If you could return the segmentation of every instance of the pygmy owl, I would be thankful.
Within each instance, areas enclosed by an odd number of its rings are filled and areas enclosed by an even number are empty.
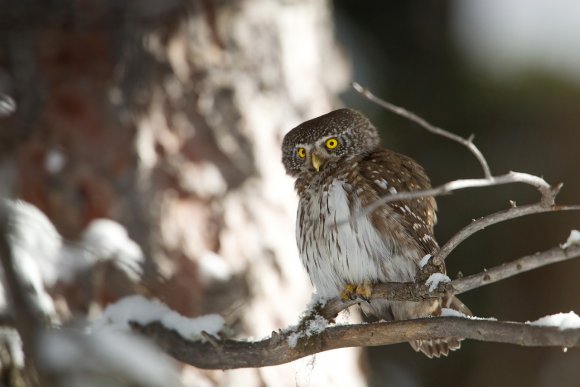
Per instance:
[[[303,123],[290,131],[282,140],[283,163],[288,174],[296,178],[295,187],[300,199],[297,214],[296,235],[300,258],[320,296],[326,298],[357,294],[368,295],[373,282],[413,282],[419,269],[419,263],[424,256],[436,253],[439,247],[433,236],[433,228],[436,221],[436,203],[432,197],[385,203],[367,215],[361,215],[361,210],[383,196],[400,192],[430,189],[430,182],[422,167],[410,158],[381,147],[378,131],[364,115],[352,109],[340,109]],[[379,319],[398,320],[440,315],[442,307],[449,307],[469,314],[468,310],[455,296],[418,302],[374,300],[360,304],[364,314]],[[418,340],[410,343],[413,348],[431,357],[438,357],[459,348],[460,342],[455,337],[429,340]]]

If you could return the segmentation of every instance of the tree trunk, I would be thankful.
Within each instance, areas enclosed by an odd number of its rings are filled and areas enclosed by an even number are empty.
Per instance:
[[[334,40],[329,1],[216,0],[123,2],[95,0],[82,2],[21,2],[1,18],[3,29],[1,61],[7,92],[16,102],[16,112],[0,118],[4,159],[0,175],[11,196],[23,198],[42,209],[66,238],[76,239],[91,220],[103,217],[119,220],[146,253],[147,265],[143,283],[148,292],[188,317],[208,313],[221,313],[239,336],[261,337],[296,322],[312,291],[296,253],[294,230],[296,196],[281,164],[280,142],[285,132],[300,122],[326,112],[336,105],[336,93],[347,85],[348,71]],[[351,349],[319,355],[317,360],[276,367],[220,372],[185,369],[185,381],[191,385],[297,385],[304,378],[309,385],[363,385],[357,350]],[[89,309],[85,302],[108,303],[124,294],[110,278],[103,278],[90,293],[98,300],[68,301],[68,308],[77,313]]]

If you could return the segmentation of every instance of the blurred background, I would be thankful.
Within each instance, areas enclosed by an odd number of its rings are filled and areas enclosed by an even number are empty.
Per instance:
[[[98,316],[103,307],[125,295],[137,293],[158,298],[187,317],[220,312],[239,337],[265,337],[272,331],[296,323],[313,292],[297,257],[294,235],[295,193],[281,165],[280,141],[285,133],[300,122],[342,106],[358,108],[380,128],[386,146],[412,157],[425,167],[435,185],[459,178],[482,176],[479,165],[466,149],[434,135],[373,105],[349,88],[354,79],[379,96],[416,113],[436,125],[466,137],[472,134],[496,175],[512,170],[537,174],[553,184],[564,182],[559,203],[580,203],[580,23],[580,5],[571,0],[470,0],[379,2],[283,0],[57,1],[0,1],[0,196],[25,200],[42,210],[67,242],[82,244],[95,229],[89,226],[101,218],[117,221],[143,252],[143,271],[137,279],[103,260],[73,278],[44,281],[61,321]],[[189,386],[489,386],[580,386],[580,352],[468,341],[447,359],[429,360],[406,345],[334,351],[284,366],[223,372],[181,367],[182,382]],[[464,294],[461,298],[478,316],[517,321],[534,320],[548,314],[580,310],[580,261],[570,261],[541,269]],[[522,218],[491,227],[466,241],[447,258],[448,275],[470,274],[564,242],[573,228],[580,229],[580,213],[553,213]],[[527,186],[511,186],[466,190],[439,199],[438,240],[443,243],[471,220],[507,207],[510,199],[522,204],[537,200],[537,193]]]

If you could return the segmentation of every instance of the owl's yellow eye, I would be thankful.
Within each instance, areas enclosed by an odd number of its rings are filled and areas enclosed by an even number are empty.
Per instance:
[[[338,145],[338,140],[335,138],[329,138],[326,142],[325,144],[328,149],[335,149]]]
[[[304,158],[306,157],[306,153],[305,148],[302,148],[302,147],[298,149],[298,155],[300,158]]]

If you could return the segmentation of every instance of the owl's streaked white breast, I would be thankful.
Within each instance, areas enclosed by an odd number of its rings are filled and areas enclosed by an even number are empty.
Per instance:
[[[419,259],[417,251],[402,251],[395,241],[380,235],[367,216],[352,216],[360,211],[361,204],[350,184],[340,179],[335,179],[324,190],[323,185],[311,184],[319,188],[309,188],[301,197],[298,210],[296,229],[299,252],[302,260],[319,295],[323,297],[334,297],[340,294],[347,283],[359,284],[365,281],[413,281],[417,266],[415,262]],[[349,198],[354,202],[349,207]]]

